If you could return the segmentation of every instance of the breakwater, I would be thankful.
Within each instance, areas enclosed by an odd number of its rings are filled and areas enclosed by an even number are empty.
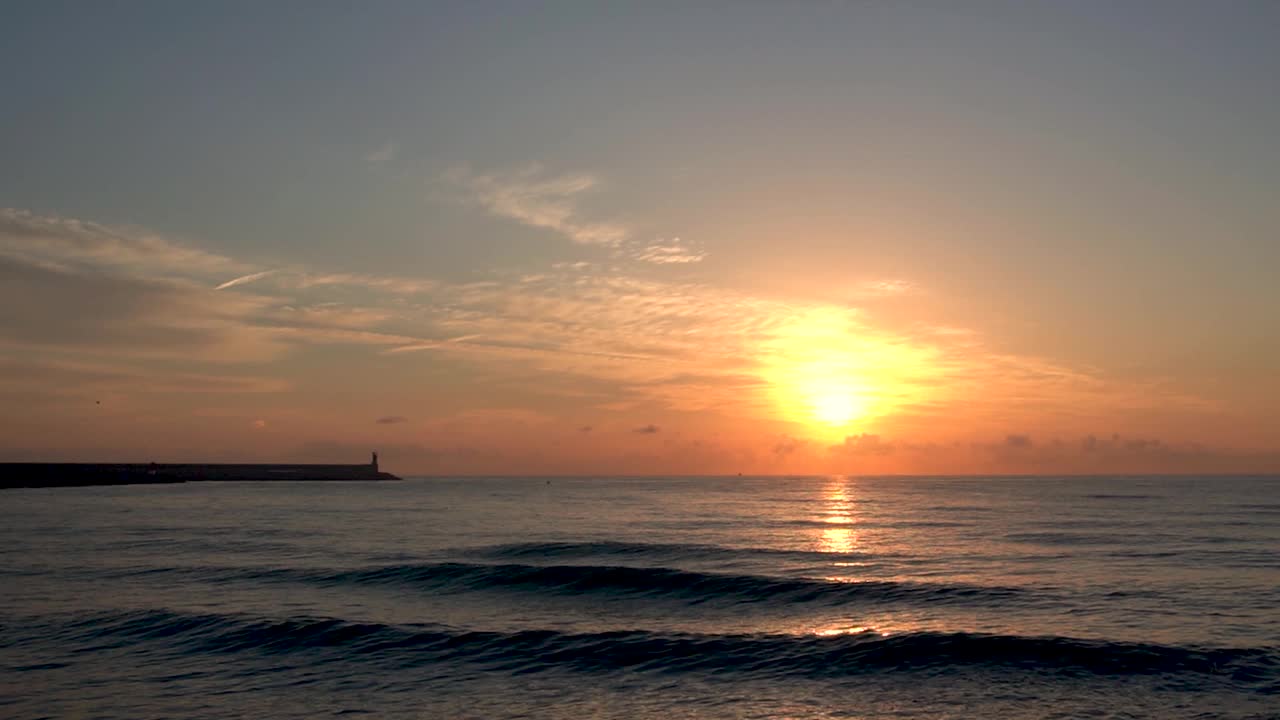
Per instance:
[[[37,463],[0,463],[0,488],[63,487],[105,485],[154,484],[212,481],[366,481],[399,480],[397,476],[379,470],[375,460],[366,464],[222,464]]]

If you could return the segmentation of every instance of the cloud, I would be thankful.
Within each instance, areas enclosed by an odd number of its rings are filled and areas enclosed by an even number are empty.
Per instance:
[[[315,345],[402,346],[425,343],[424,337],[379,329],[403,321],[405,291],[422,292],[435,283],[391,277],[348,275],[330,277],[301,268],[261,269],[233,259],[171,242],[144,230],[106,226],[64,218],[36,216],[22,211],[1,211],[0,216],[0,358],[38,358],[47,370],[9,376],[27,378],[21,387],[0,382],[0,390],[11,403],[24,396],[41,402],[93,394],[114,408],[139,407],[157,393],[221,395],[230,398],[249,392],[290,393],[295,373],[274,364]],[[350,287],[371,306],[333,302],[332,296],[351,297]],[[419,318],[406,326],[430,329],[431,318]],[[328,282],[304,287],[317,274]],[[239,368],[257,366],[252,377]],[[243,291],[252,282],[253,292]]]
[[[864,294],[874,296],[893,296],[905,294],[912,292],[916,289],[914,285],[907,281],[899,279],[882,279],[864,282],[861,287]]]
[[[198,367],[208,363],[269,363],[316,345],[365,346],[391,368],[423,363],[455,364],[469,373],[526,389],[573,411],[711,412],[729,422],[774,423],[749,443],[768,458],[766,437],[805,435],[813,429],[800,378],[865,378],[866,427],[876,429],[880,418],[906,419],[917,427],[954,428],[938,419],[963,416],[966,432],[999,438],[1007,427],[1033,427],[1047,415],[1064,418],[1142,416],[1151,410],[1209,412],[1214,406],[1157,379],[1111,379],[1094,369],[993,349],[973,330],[903,322],[890,327],[862,309],[844,304],[781,298],[719,286],[636,276],[625,263],[560,263],[458,284],[439,279],[336,272],[301,266],[264,268],[134,230],[7,210],[0,214],[0,351],[53,353],[118,365],[127,361],[184,362],[193,375],[239,374],[243,369]],[[888,452],[860,435],[838,447],[864,459]],[[579,177],[558,187],[571,199],[593,185]],[[898,458],[907,453],[905,445],[884,442]],[[626,258],[634,246],[624,242],[616,252]],[[805,458],[825,458],[818,445]]]
[[[679,238],[674,238],[668,241],[661,241],[644,247],[636,251],[635,258],[642,261],[660,265],[671,264],[688,264],[701,262],[707,257],[707,253],[696,249],[685,243]]]
[[[286,349],[269,329],[254,325],[248,319],[263,310],[264,303],[256,298],[221,294],[208,289],[177,283],[53,269],[0,258],[0,343],[43,348],[57,347],[137,357],[194,357],[217,362],[272,359]]]
[[[640,434],[656,434],[661,431],[658,426],[651,424],[634,429],[633,432]]]
[[[25,263],[51,269],[103,268],[147,277],[159,274],[165,277],[203,278],[218,274],[241,274],[254,271],[252,266],[221,255],[190,247],[139,229],[116,227],[68,218],[36,215],[29,211],[8,208],[0,210],[0,255]]]
[[[355,330],[375,327],[393,318],[394,314],[386,309],[380,308],[347,306],[341,303],[326,302],[315,304],[285,305],[274,307],[263,313],[264,319],[301,328],[321,328]]]
[[[386,425],[395,424],[399,424],[408,422],[408,418],[401,416],[384,416],[375,420],[376,424]]]
[[[1092,475],[1150,473],[1193,473],[1274,472],[1280,468],[1280,454],[1273,451],[1247,451],[1212,446],[1196,442],[1172,442],[1146,437],[1101,439],[1091,434],[1075,440],[1055,438],[1033,443],[1027,434],[1011,433],[998,440],[963,442],[912,441],[908,439],[884,440],[874,435],[851,436],[842,443],[831,447],[829,472],[913,474],[1001,474],[1040,475],[1048,473]]]
[[[578,428],[578,431],[582,433],[588,433],[593,431],[593,427],[589,425],[585,425]]]
[[[307,296],[343,285],[378,294],[373,301],[390,303],[401,294],[426,292],[438,284],[428,280],[335,273],[315,273],[302,268],[261,269],[224,256],[181,245],[144,230],[109,226],[66,218],[42,216],[13,209],[0,211],[0,322],[0,345],[67,350],[154,359],[167,358],[199,362],[256,362],[276,359],[298,344],[340,344],[404,346],[425,341],[420,337],[371,330],[393,319],[393,312],[383,308],[354,307],[331,301],[304,303]],[[218,292],[256,282],[256,293]]]
[[[280,286],[293,290],[341,286],[348,286],[405,295],[432,291],[440,284],[429,279],[337,272],[322,272],[302,267],[265,268],[175,241],[140,228],[107,225],[71,218],[37,215],[25,210],[0,207],[0,256],[48,270],[109,274],[155,280],[189,280],[225,289],[270,278]]]
[[[840,444],[832,446],[829,450],[834,454],[844,456],[882,456],[894,453],[896,447],[893,443],[883,441],[879,435],[863,433],[858,435],[848,436]]]
[[[251,427],[257,429],[261,429],[267,427],[267,422],[262,419],[256,419],[251,423]]]
[[[476,201],[494,215],[510,219],[529,226],[551,230],[579,244],[616,246],[628,237],[630,229],[620,223],[591,221],[583,218],[579,206],[581,197],[599,186],[598,178],[586,173],[549,174],[535,163],[521,170],[488,174],[476,174],[463,169],[455,169],[448,176],[452,181],[468,190]]]
[[[993,353],[975,333],[936,332],[929,326],[894,331],[873,324],[865,313],[847,306],[790,302],[700,284],[664,282],[630,276],[616,268],[563,266],[524,276],[520,282],[440,285],[429,295],[436,310],[422,320],[436,329],[458,333],[449,338],[405,343],[383,352],[396,355],[426,350],[465,354],[475,363],[486,357],[497,363],[522,357],[527,373],[536,373],[541,384],[558,377],[613,383],[611,406],[630,406],[643,397],[674,409],[716,411],[729,416],[777,418],[779,399],[795,408],[795,390],[777,386],[778,379],[836,372],[875,378],[864,399],[880,414],[911,406],[916,413],[937,415],[960,408],[994,427],[1011,408],[1010,399],[1033,398],[1044,406],[1063,410],[1089,405],[1103,412],[1128,402],[1149,403],[1169,395],[1105,382],[1096,375],[1032,357]]]
[[[438,340],[423,342],[414,342],[407,344],[403,344],[383,351],[383,354],[396,354],[417,352],[444,348],[451,344],[467,343],[483,336],[478,334],[473,334]]]
[[[1034,444],[1026,434],[1009,434],[1002,442],[974,443],[964,448],[954,449],[942,460],[957,465],[967,462],[992,471],[1030,474],[1052,472],[1076,474],[1274,472],[1280,468],[1280,454],[1218,447],[1195,441],[1170,441],[1158,438],[1139,436],[1129,437],[1112,433],[1104,438],[1092,433],[1076,439],[1051,438]]]
[[[796,438],[789,436],[784,436],[772,448],[773,455],[781,459],[790,456],[805,447],[809,443],[805,440]]]
[[[267,277],[278,271],[272,270],[267,270],[254,273],[243,275],[215,286],[214,290],[221,290],[248,283]]]

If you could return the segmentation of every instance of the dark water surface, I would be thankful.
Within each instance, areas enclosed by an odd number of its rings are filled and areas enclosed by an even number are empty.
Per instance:
[[[5,491],[0,496],[0,717],[203,718],[310,718],[349,714],[391,718],[975,718],[1280,718],[1280,478],[1059,478],[1055,479],[749,478],[412,480],[401,483],[230,483]]]

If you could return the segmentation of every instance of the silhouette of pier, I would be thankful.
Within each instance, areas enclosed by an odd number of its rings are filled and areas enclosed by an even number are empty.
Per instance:
[[[379,470],[377,456],[374,452],[368,464],[183,464],[73,463],[0,463],[0,488],[61,487],[227,481],[277,482],[282,481],[375,481],[400,480],[397,476]]]

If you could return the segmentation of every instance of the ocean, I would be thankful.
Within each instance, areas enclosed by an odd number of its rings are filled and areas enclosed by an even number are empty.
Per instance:
[[[384,483],[227,483],[15,490],[0,492],[0,718],[574,718],[1280,718],[1280,478],[1206,477],[1027,478],[424,478]]]

